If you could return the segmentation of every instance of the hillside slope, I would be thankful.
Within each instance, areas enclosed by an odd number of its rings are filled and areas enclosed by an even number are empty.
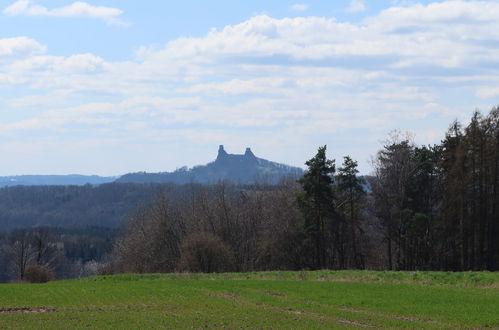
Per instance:
[[[192,183],[203,183],[208,184],[215,183],[222,180],[228,180],[238,184],[263,183],[276,183],[280,180],[288,177],[297,178],[303,174],[303,169],[274,162],[256,157],[248,147],[244,154],[230,154],[225,151],[222,145],[219,148],[216,160],[205,165],[201,166],[196,166],[191,169],[183,168],[173,172],[151,173],[142,172],[136,173],[130,173],[122,176],[115,182],[132,183],[175,183],[179,184]]]

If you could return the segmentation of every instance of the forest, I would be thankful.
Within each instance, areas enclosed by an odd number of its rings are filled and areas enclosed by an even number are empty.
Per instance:
[[[93,238],[89,228],[72,235],[61,229],[34,228],[6,232],[1,236],[0,269],[4,269],[3,280],[29,280],[29,273],[45,273],[49,277],[79,277],[90,273],[225,272],[231,271],[327,269],[426,270],[465,271],[470,270],[499,270],[499,108],[495,107],[487,115],[475,110],[468,124],[453,122],[440,143],[435,145],[416,145],[409,134],[393,131],[373,158],[371,176],[359,176],[356,161],[346,156],[339,162],[326,158],[327,146],[320,147],[315,156],[306,162],[307,170],[301,178],[286,178],[275,184],[257,184],[239,185],[224,181],[211,185],[163,185],[143,203],[137,203],[126,215],[120,229]],[[80,265],[92,262],[84,271],[63,274],[58,268],[63,259]],[[69,252],[71,239],[82,240],[78,252]],[[90,247],[98,250],[94,256],[81,257]],[[95,239],[93,243],[83,243],[85,239]]]

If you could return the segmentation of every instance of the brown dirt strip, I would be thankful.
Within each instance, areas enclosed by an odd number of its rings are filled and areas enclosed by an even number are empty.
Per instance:
[[[239,295],[229,292],[223,292],[225,293],[217,294],[219,293],[213,294],[214,293],[209,294],[209,296],[216,297],[228,298],[233,300],[237,300],[241,297]]]
[[[55,308],[51,307],[42,307],[38,308],[30,307],[14,307],[10,308],[0,308],[0,314],[22,313],[36,313],[34,314],[43,313],[50,313],[57,312],[59,311]]]
[[[270,291],[266,291],[265,293],[264,291],[264,294],[273,296],[278,297],[285,297],[285,295],[280,293]]]
[[[352,325],[360,327],[377,327],[369,324],[363,323],[356,321],[349,320],[345,319],[335,319],[337,322],[345,324]]]

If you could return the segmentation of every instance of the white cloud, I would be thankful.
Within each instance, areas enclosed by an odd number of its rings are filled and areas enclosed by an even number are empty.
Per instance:
[[[21,70],[30,70],[49,71],[63,73],[81,73],[85,72],[90,73],[97,70],[104,65],[103,59],[92,54],[76,54],[67,57],[57,56],[37,56],[23,61],[19,61],[13,65],[13,68],[18,68]]]
[[[296,3],[298,4],[294,4],[291,6],[291,10],[296,11],[304,11],[308,9],[310,5],[302,3]]]
[[[41,104],[45,107],[64,106],[68,96],[70,96],[70,92],[62,90],[58,90],[47,94],[29,95],[17,98],[13,98],[6,100],[6,104],[9,108],[13,109],[18,108],[26,108],[37,107]]]
[[[351,13],[361,12],[366,10],[366,8],[364,0],[350,0],[350,4],[349,5],[346,9],[347,12],[353,12]]]
[[[415,23],[419,25],[425,22],[443,25],[451,22],[460,26],[465,25],[469,25],[474,22],[490,22],[497,19],[499,4],[497,1],[474,1],[452,0],[451,1],[435,2],[427,5],[417,4],[406,7],[392,7],[383,11],[382,13],[374,18],[381,22],[386,19],[388,23],[400,25],[410,26]]]
[[[59,8],[49,9],[43,6],[35,4],[32,0],[20,0],[13,3],[4,9],[2,13],[12,16],[18,16],[22,15],[33,16],[73,17],[80,17],[100,19],[105,21],[109,24],[126,25],[126,23],[120,20],[119,17],[123,12],[122,10],[116,8],[100,6],[93,6],[85,2],[75,2],[67,6]]]
[[[14,38],[8,38],[0,39],[0,58],[5,56],[6,57],[26,55],[31,55],[39,53],[44,53],[47,48],[36,41],[32,39],[25,37],[18,37]]]
[[[409,0],[393,0],[390,2],[392,6],[410,6],[415,4],[416,2],[417,1]]]
[[[162,49],[141,47],[134,62],[111,63],[91,54],[78,54],[69,57],[47,56],[33,56],[3,68],[2,73],[35,82],[52,86],[71,84],[100,86],[107,90],[116,90],[122,85],[124,94],[130,92],[126,88],[151,82],[174,83],[182,90],[182,84],[194,91],[193,86],[210,86],[209,76],[218,75],[229,77],[218,86],[234,94],[260,90],[257,83],[249,86],[244,74],[252,75],[251,71],[261,72],[275,68],[277,77],[272,81],[280,81],[283,67],[313,66],[361,70],[363,79],[402,79],[401,75],[421,74],[417,68],[424,67],[442,71],[444,75],[459,75],[459,69],[478,67],[481,63],[499,61],[499,54],[495,45],[499,42],[499,36],[495,32],[499,27],[499,4],[476,2],[449,1],[425,6],[417,5],[407,8],[391,8],[358,24],[338,22],[334,18],[306,17],[277,19],[263,15],[254,17],[241,23],[210,31],[207,35],[197,38],[181,38],[171,41]],[[8,54],[17,49],[43,51],[44,47],[33,40],[25,38],[0,39],[0,54]],[[95,81],[95,74],[103,75],[103,78],[117,80],[106,87]],[[466,20],[448,24],[449,19],[456,19],[468,12],[476,13]],[[70,80],[65,74],[82,74],[77,83]],[[40,73],[58,74],[57,80]],[[35,69],[39,74],[35,77],[29,74]],[[464,79],[471,79],[468,74]]]
[[[173,150],[182,141],[204,146],[227,142],[254,145],[256,150],[267,150],[270,141],[286,141],[299,151],[283,154],[281,160],[297,165],[301,163],[300,152],[327,142],[341,153],[364,158],[375,152],[379,142],[389,130],[396,128],[428,132],[444,132],[450,122],[475,108],[478,96],[489,100],[498,95],[499,77],[499,3],[448,1],[436,4],[391,8],[356,24],[323,17],[274,18],[264,15],[256,16],[241,23],[211,30],[201,37],[174,39],[162,47],[140,47],[131,61],[111,62],[93,54],[75,54],[71,56],[56,56],[44,53],[46,48],[30,38],[0,39],[0,56],[10,56],[8,61],[0,62],[0,87],[23,90],[22,96],[2,95],[0,134],[5,139],[29,139],[29,132],[57,136],[62,150],[68,139],[78,135],[85,139],[109,141],[115,145],[157,144]],[[424,134],[425,143],[438,138],[438,134]],[[17,116],[7,117],[13,109]],[[355,146],[347,138],[359,142]],[[124,148],[122,153],[134,151]]]

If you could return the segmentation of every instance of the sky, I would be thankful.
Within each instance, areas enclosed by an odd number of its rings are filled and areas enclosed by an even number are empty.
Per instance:
[[[315,154],[319,146],[327,145],[328,155],[340,165],[344,156],[349,155],[358,162],[362,174],[371,172],[371,160],[392,130],[409,131],[417,144],[439,143],[451,123],[456,119],[466,123],[475,109],[487,112],[499,102],[499,1],[373,1],[351,0],[276,1],[196,0],[171,1],[93,0],[75,2],[63,0],[0,0],[0,175],[37,174],[75,174],[119,175],[138,171],[157,172],[206,163],[215,159],[219,144],[223,144],[228,153],[243,153],[247,146],[259,157],[300,167]]]

